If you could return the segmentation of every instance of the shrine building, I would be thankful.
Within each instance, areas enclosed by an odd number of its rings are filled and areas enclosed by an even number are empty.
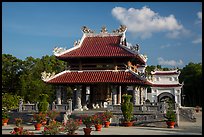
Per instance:
[[[108,105],[120,105],[122,95],[127,93],[132,95],[132,101],[134,105],[141,105],[147,98],[147,87],[151,86],[151,84],[145,77],[145,71],[147,59],[147,56],[143,55],[139,53],[139,45],[133,46],[128,46],[126,36],[125,34],[127,29],[125,25],[121,25],[118,29],[114,30],[112,33],[108,33],[105,27],[102,27],[101,31],[97,34],[85,26],[81,28],[83,33],[82,39],[75,42],[73,47],[69,49],[55,48],[53,52],[57,59],[67,62],[67,69],[62,72],[57,74],[53,73],[49,73],[43,72],[42,77],[43,81],[49,84],[56,85],[56,104],[60,105],[67,102],[63,99],[66,94],[65,87],[70,86],[74,87],[73,90],[73,98],[72,96],[74,110],[86,110],[96,108],[104,108]],[[131,92],[127,91],[131,88]]]
[[[150,101],[151,102],[161,102],[168,98],[170,99],[181,107],[181,91],[183,84],[181,84],[179,83],[179,79],[180,71],[176,70],[162,71],[156,70],[151,72],[152,76],[151,80],[150,80],[152,84],[151,89],[152,90],[148,93],[148,98]]]

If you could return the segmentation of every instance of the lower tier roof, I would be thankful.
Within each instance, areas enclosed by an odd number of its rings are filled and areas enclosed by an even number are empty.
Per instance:
[[[45,81],[46,83],[55,84],[86,84],[99,83],[103,83],[122,84],[134,84],[147,86],[152,84],[149,82],[144,78],[143,78],[134,72],[133,72],[130,70],[123,70],[118,71],[110,70],[91,70],[89,71],[64,71]]]

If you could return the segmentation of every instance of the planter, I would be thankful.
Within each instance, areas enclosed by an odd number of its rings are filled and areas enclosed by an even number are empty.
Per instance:
[[[84,132],[84,135],[92,135],[90,134],[92,130],[92,128],[83,128]]]
[[[102,125],[100,124],[99,124],[95,125],[96,132],[97,131],[101,131]]]
[[[15,132],[19,132],[23,130],[23,127],[15,127],[14,130]]]
[[[175,122],[171,121],[166,121],[167,127],[170,128],[174,128]]]
[[[7,124],[9,120],[10,119],[2,119],[2,126],[7,126]]]
[[[33,126],[35,126],[35,130],[41,130],[42,123],[41,125],[41,123],[37,123]]]
[[[106,128],[108,128],[110,124],[110,122],[109,121],[105,121],[104,126]]]
[[[197,108],[194,110],[198,113],[200,109],[198,108]]]
[[[133,124],[133,122],[123,122],[123,126],[127,127],[131,127]]]

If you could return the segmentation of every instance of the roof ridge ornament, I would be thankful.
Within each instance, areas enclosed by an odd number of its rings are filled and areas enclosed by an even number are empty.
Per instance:
[[[94,33],[94,31],[85,26],[81,26],[83,27],[81,29],[83,33]]]
[[[114,32],[112,33],[124,33],[127,29],[128,28],[124,25],[119,25],[121,26],[117,29],[112,31]]]
[[[48,73],[45,71],[41,73],[41,79],[44,81],[46,81],[54,77],[55,76],[55,72],[49,73]]]
[[[66,48],[59,47],[55,47],[53,51],[54,55],[59,54],[60,54],[65,51],[66,51]]]
[[[106,26],[102,26],[101,31],[101,33],[107,33],[107,29]]]

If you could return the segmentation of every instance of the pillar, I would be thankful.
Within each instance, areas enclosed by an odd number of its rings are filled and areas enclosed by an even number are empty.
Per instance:
[[[115,105],[117,104],[117,93],[116,86],[113,86],[112,91],[112,104]]]
[[[56,94],[56,99],[57,97],[56,101],[57,99],[57,104],[60,105],[61,105],[62,101],[61,103],[61,87],[60,85],[57,89]]]
[[[136,105],[137,104],[136,100],[137,101],[136,97],[137,99],[137,92],[135,88],[133,91],[133,105]]]
[[[119,86],[119,87],[118,100],[118,104],[121,104],[121,86]]]
[[[76,101],[75,110],[77,110],[82,111],[83,109],[82,110],[81,98],[81,94],[82,86],[77,86],[76,95]]]

